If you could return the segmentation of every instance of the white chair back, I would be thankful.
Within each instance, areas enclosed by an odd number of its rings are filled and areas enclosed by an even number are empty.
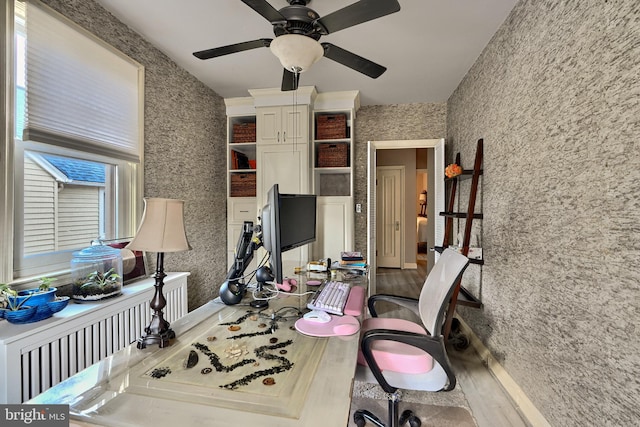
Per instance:
[[[442,254],[437,262],[428,275],[422,288],[419,300],[419,312],[424,326],[432,336],[436,336],[440,334],[444,318],[443,314],[446,309],[454,288],[455,284],[466,268],[469,262],[467,257],[451,249],[447,248]]]

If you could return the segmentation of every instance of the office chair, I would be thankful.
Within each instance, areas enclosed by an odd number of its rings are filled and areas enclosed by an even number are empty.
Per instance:
[[[419,299],[383,294],[372,295],[368,300],[368,307],[371,317],[364,321],[361,330],[361,347],[358,357],[357,378],[367,382],[377,382],[388,395],[388,424],[386,425],[368,410],[357,410],[354,414],[354,422],[359,427],[365,426],[367,420],[379,427],[397,427],[409,421],[410,427],[417,427],[421,425],[420,419],[407,409],[398,417],[399,389],[431,391],[449,391],[455,388],[456,379],[447,355],[442,329],[450,299],[455,286],[469,263],[468,258],[450,249],[446,249],[427,277],[422,288]],[[380,301],[391,302],[410,310],[420,317],[423,326],[408,320],[378,317],[374,305]]]

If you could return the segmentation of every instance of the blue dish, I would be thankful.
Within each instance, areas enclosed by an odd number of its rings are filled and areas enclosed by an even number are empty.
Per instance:
[[[11,323],[25,323],[30,321],[35,316],[38,311],[38,306],[24,306],[18,310],[5,310],[4,314],[6,319]]]
[[[60,311],[66,307],[70,300],[71,299],[67,296],[63,296],[65,297],[59,297],[55,299],[52,301],[46,303],[47,306],[52,313],[56,313]]]

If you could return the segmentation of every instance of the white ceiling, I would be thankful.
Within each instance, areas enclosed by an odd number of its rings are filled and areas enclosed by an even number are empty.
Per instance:
[[[399,12],[322,37],[319,41],[331,43],[387,67],[387,71],[377,79],[372,79],[324,57],[300,77],[300,85],[316,87],[319,92],[346,90],[360,90],[362,105],[381,105],[446,101],[518,0],[398,0],[402,8]],[[239,0],[97,0],[101,5],[224,98],[248,96],[248,89],[281,87],[282,68],[277,58],[265,47],[207,60],[196,59],[192,52],[262,38],[274,38],[271,23]],[[307,5],[322,17],[347,5],[356,0],[313,0]],[[276,10],[288,6],[286,0],[268,0]]]

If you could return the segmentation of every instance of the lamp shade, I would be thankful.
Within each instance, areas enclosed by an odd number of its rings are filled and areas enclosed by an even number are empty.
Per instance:
[[[307,36],[296,34],[287,34],[276,37],[270,44],[270,48],[272,52],[280,61],[283,67],[288,71],[301,73],[308,69],[324,55],[324,50],[319,42]]]
[[[419,198],[419,202],[422,204],[426,204],[427,200],[427,193],[428,192],[424,191],[420,193]]]
[[[184,201],[180,200],[157,198],[144,198],[145,205],[142,220],[139,228],[134,238],[127,246],[128,249],[154,252],[177,252],[191,249],[186,236],[184,224]]]

